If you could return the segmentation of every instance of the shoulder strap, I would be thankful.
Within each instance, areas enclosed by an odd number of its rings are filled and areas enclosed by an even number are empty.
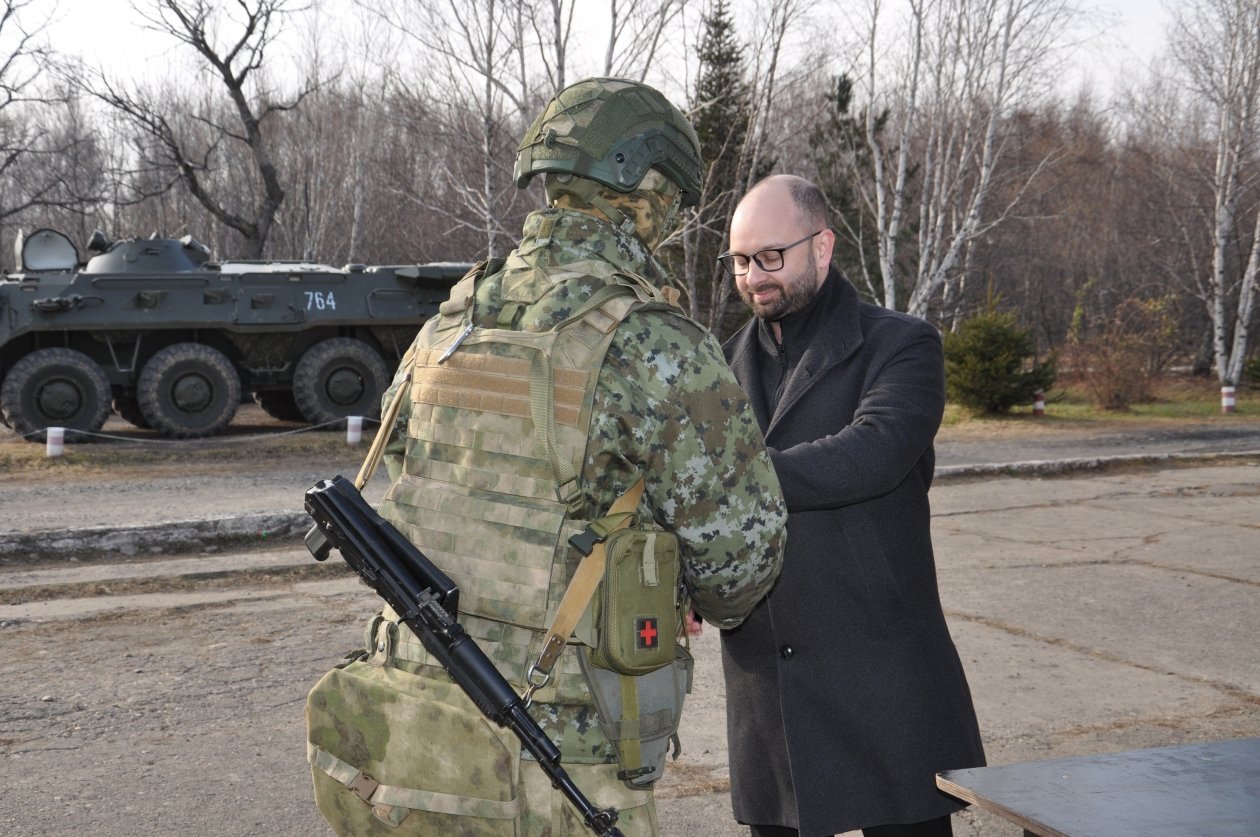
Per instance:
[[[383,455],[384,449],[391,434],[404,397],[406,396],[412,373],[412,354],[409,350],[401,362],[406,371],[385,411],[382,415],[379,427],[354,483],[357,489],[362,490],[374,473]]]
[[[525,695],[527,705],[534,691],[546,684],[562,651],[604,575],[606,561],[604,540],[614,531],[631,524],[635,519],[635,513],[644,489],[644,479],[642,475],[631,487],[614,502],[605,516],[592,523],[583,534],[593,539],[591,550],[580,563],[564,594],[552,624],[548,631],[538,660],[531,666],[528,677],[530,685]]]

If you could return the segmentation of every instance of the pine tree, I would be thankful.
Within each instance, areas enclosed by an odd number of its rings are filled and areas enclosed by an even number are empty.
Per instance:
[[[700,141],[703,158],[709,166],[711,182],[718,187],[715,192],[730,192],[735,188],[745,170],[742,158],[750,125],[750,104],[740,47],[726,0],[718,0],[702,18],[703,33],[698,54],[700,65],[694,104],[694,124]]]
[[[742,53],[727,0],[715,0],[702,17],[702,34],[698,50],[699,70],[691,108],[692,122],[696,129],[706,170],[704,190],[685,237],[681,269],[675,263],[674,274],[687,277],[691,315],[719,333],[734,283],[715,261],[723,249],[732,212],[742,195],[747,176],[747,142],[752,112],[751,97],[745,77]]]

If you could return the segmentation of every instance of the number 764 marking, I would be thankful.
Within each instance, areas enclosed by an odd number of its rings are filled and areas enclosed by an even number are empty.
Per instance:
[[[307,310],[335,310],[336,306],[334,294],[332,291],[325,292],[321,291],[305,291],[307,302]]]

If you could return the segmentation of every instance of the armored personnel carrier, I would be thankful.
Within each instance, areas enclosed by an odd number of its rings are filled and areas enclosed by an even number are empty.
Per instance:
[[[41,229],[16,241],[17,272],[0,278],[0,417],[19,434],[41,441],[46,427],[64,427],[69,440],[100,430],[112,408],[125,420],[175,439],[214,435],[229,425],[245,392],[276,418],[322,425],[352,416],[375,416],[394,368],[418,330],[471,265],[454,263],[337,267],[292,261],[211,261],[209,249],[193,239],[137,238],[110,242],[98,231],[86,247],[91,256],[84,265],[71,241],[57,230]]]

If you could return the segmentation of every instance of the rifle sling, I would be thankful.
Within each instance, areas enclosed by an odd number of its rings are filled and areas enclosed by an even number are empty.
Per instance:
[[[580,563],[566,590],[544,641],[542,651],[533,669],[547,678],[550,674],[560,654],[603,578],[606,564],[604,539],[600,538]],[[606,532],[601,532],[604,536],[631,523],[644,489],[644,480],[641,476],[628,490],[614,501],[603,521],[607,521]],[[601,521],[596,521],[591,527],[597,527]]]

